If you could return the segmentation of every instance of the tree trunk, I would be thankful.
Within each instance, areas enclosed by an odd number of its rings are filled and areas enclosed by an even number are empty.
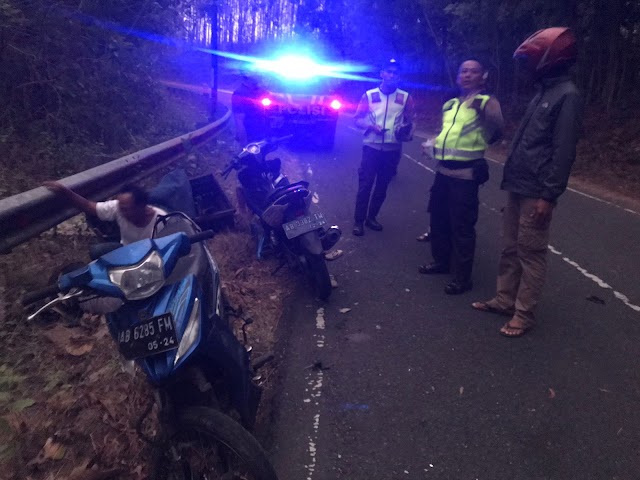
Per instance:
[[[606,0],[607,9],[605,17],[607,22],[608,48],[608,53],[607,70],[604,83],[603,96],[606,106],[608,112],[613,103],[617,83],[618,85],[619,50],[621,43],[621,38],[620,31],[622,20],[622,0]]]

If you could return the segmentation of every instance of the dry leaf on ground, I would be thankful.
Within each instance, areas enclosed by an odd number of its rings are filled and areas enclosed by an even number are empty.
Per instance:
[[[93,342],[90,337],[88,337],[79,332],[58,324],[52,328],[43,332],[43,335],[58,347],[73,356],[82,356],[89,352],[93,349]]]
[[[21,399],[14,402],[11,406],[11,410],[16,412],[20,412],[32,406],[36,403],[34,399],[29,398],[25,398],[27,399]]]
[[[28,462],[28,466],[40,465],[41,464],[48,460],[60,460],[64,458],[66,452],[66,448],[61,444],[54,442],[53,438],[49,437],[41,450],[35,458]]]

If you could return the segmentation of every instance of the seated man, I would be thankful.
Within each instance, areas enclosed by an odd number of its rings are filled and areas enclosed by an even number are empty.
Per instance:
[[[64,197],[74,206],[86,214],[95,216],[104,221],[116,221],[120,230],[121,244],[126,245],[144,239],[152,237],[154,226],[159,215],[166,215],[165,211],[148,204],[148,193],[139,187],[132,185],[125,186],[115,199],[103,202],[94,202],[79,195],[59,182],[49,181],[43,184],[53,192]]]
[[[53,192],[64,197],[74,206],[86,214],[96,216],[101,220],[117,222],[120,232],[122,245],[126,245],[134,242],[152,237],[157,217],[167,213],[160,209],[148,204],[148,193],[139,187],[131,185],[125,186],[117,196],[117,199],[103,202],[94,202],[79,195],[59,182],[49,181],[43,184]],[[79,306],[82,310],[94,314],[106,314],[116,310],[124,303],[121,299],[109,297],[97,297],[99,298],[80,299]],[[101,247],[97,248],[92,256],[95,258],[103,253]],[[105,252],[111,250],[109,243]]]

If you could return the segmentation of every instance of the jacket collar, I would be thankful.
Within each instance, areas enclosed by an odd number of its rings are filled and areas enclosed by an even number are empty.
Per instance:
[[[396,92],[397,92],[398,88],[397,87],[392,91],[388,93],[385,93],[382,88],[382,83],[378,88],[382,94],[386,95],[384,96],[389,96]]]
[[[556,76],[543,78],[538,81],[538,85],[542,90],[546,90],[554,86],[571,80],[570,75],[566,74]]]

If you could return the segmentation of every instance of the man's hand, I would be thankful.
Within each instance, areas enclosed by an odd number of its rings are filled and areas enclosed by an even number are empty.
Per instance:
[[[69,189],[57,181],[45,181],[42,185],[47,188],[54,193],[57,194],[63,195],[67,193]]]
[[[375,124],[369,126],[369,130],[379,135],[382,135],[386,129],[381,128],[379,125]]]
[[[553,210],[554,206],[553,203],[548,201],[544,199],[537,199],[533,212],[529,215],[533,219],[537,226],[541,228],[546,226],[551,220]]]
[[[96,206],[96,202],[87,199],[77,194],[72,190],[65,186],[61,183],[56,181],[46,181],[42,183],[44,186],[57,195],[63,197],[75,207],[87,214],[95,216],[97,215]]]
[[[482,104],[482,100],[479,98],[474,98],[474,99],[471,104],[471,108],[473,108],[477,113],[480,118],[483,118],[485,113]]]
[[[434,139],[429,139],[427,140],[421,144],[422,150],[423,155],[428,158],[432,159],[434,156],[434,149],[433,147],[434,143]]]

